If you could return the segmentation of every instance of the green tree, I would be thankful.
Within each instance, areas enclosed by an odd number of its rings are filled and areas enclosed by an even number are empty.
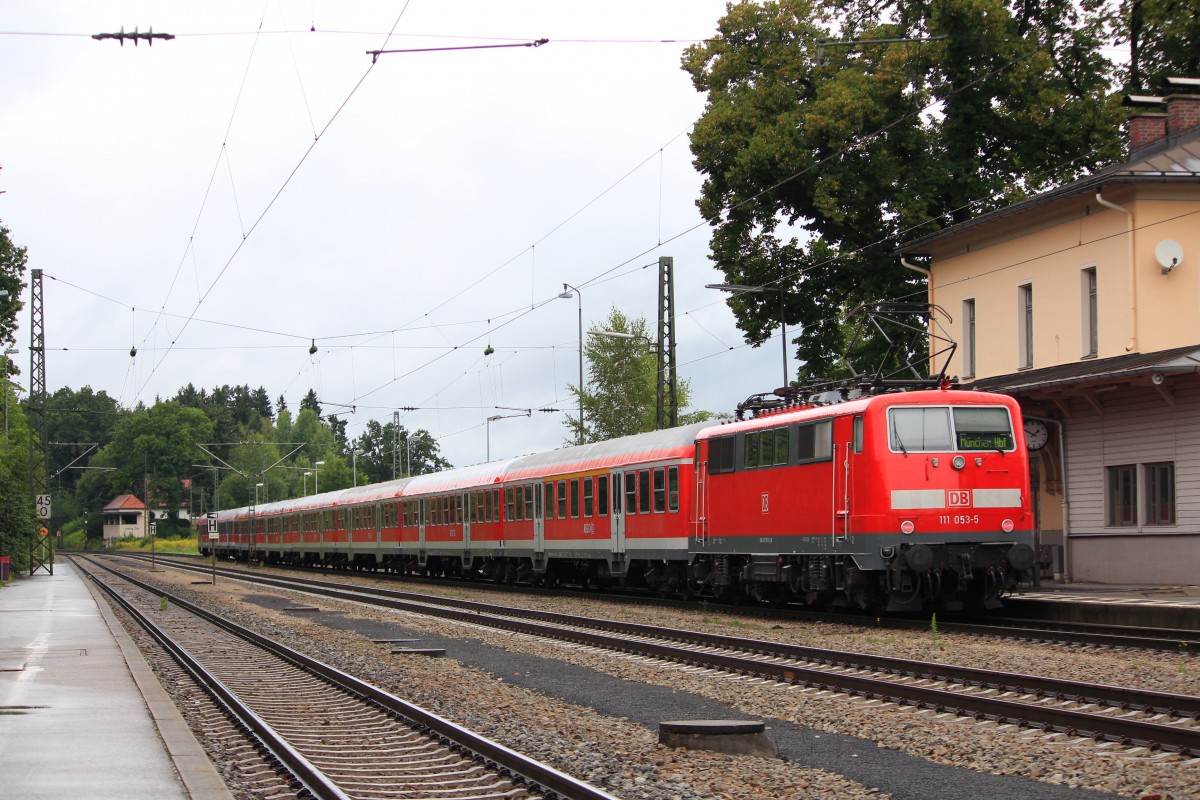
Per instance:
[[[1113,69],[1100,53],[1106,19],[1093,5],[1061,0],[1040,3],[994,0],[771,0],[728,6],[717,36],[685,51],[683,66],[708,102],[690,137],[695,164],[706,177],[697,206],[714,229],[710,255],[730,282],[784,290],[784,320],[796,328],[802,380],[836,375],[847,344],[841,317],[864,302],[925,296],[923,283],[891,255],[896,245],[1114,160],[1120,153],[1117,104],[1107,97]],[[761,344],[780,323],[778,294],[768,292],[733,296],[728,300],[748,341]],[[858,371],[881,365],[884,348],[876,336],[848,355]]]
[[[1195,0],[1122,0],[1120,7],[1120,14],[1114,25],[1120,31],[1119,38],[1129,43],[1130,59],[1125,76],[1125,87],[1128,92],[1155,92],[1161,90],[1165,77],[1200,77],[1200,8]]]
[[[367,422],[363,433],[353,442],[357,453],[357,466],[360,484],[391,480],[393,476],[402,477],[412,474],[427,474],[450,468],[451,464],[440,456],[440,447],[430,433],[424,429],[412,432],[402,425],[398,427],[392,422],[383,424],[373,419]]]
[[[104,391],[94,392],[89,385],[76,391],[62,386],[46,399],[46,424],[49,441],[56,444],[49,448],[49,471],[56,485],[73,492],[83,472],[81,468],[89,465],[89,458],[78,459],[94,444],[98,449],[108,444],[121,415],[118,403]],[[59,519],[59,510],[56,503],[55,516]]]
[[[440,455],[440,446],[435,438],[425,429],[420,429],[409,435],[404,429],[401,433],[401,454],[405,460],[405,472],[411,467],[411,475],[430,474],[452,468],[452,464]]]
[[[577,403],[581,397],[584,413],[582,438],[579,418],[569,415],[563,423],[571,433],[565,444],[595,442],[655,429],[657,414],[658,365],[656,352],[651,347],[645,318],[629,318],[614,307],[606,319],[593,329],[623,334],[633,338],[588,336],[583,353],[588,367],[587,387],[567,386]],[[691,390],[688,380],[677,379],[677,396],[680,409],[690,404]],[[680,425],[711,418],[713,414],[701,411],[680,415]]]
[[[321,407],[314,390],[310,389],[301,400],[300,407],[301,411],[306,410],[311,410],[316,414],[318,419],[322,419],[322,412]]]
[[[102,465],[115,467],[108,480],[108,488],[135,494],[150,506],[171,509],[187,508],[188,494],[181,481],[195,473],[194,465],[200,459],[207,460],[197,444],[212,441],[213,425],[203,412],[169,401],[158,403],[143,411],[136,411],[122,418],[113,432],[112,441],[102,452]]]
[[[29,568],[29,545],[37,527],[33,499],[30,495],[29,472],[29,430],[23,409],[10,399],[8,436],[0,435],[0,555],[10,557],[12,571],[18,572]]]
[[[19,298],[26,285],[24,278],[27,260],[27,248],[15,246],[10,237],[10,229],[0,223],[0,289],[9,292],[7,297],[0,298],[0,350],[7,349],[15,344],[15,335],[17,328],[17,314],[24,305]]]

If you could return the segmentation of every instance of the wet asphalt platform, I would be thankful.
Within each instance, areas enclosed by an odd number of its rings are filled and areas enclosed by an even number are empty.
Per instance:
[[[176,800],[233,800],[219,775],[134,644],[106,604],[94,597],[88,583],[68,562],[56,562],[53,573],[19,578],[0,590],[0,796],[9,800]]]

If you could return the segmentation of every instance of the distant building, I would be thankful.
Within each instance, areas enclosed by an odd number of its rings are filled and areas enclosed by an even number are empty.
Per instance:
[[[928,299],[953,317],[952,330],[959,346],[948,369],[970,387],[1007,393],[1018,399],[1026,416],[1035,508],[1043,554],[1055,573],[1070,580],[1114,583],[1195,584],[1200,578],[1200,279],[1200,79],[1171,79],[1167,97],[1129,97],[1130,159],[1063,186],[908,243],[898,250],[908,266],[928,273]]]
[[[116,497],[102,510],[103,518],[103,541],[105,546],[109,546],[116,540],[130,536],[142,538],[146,535],[145,517],[146,505],[134,495],[124,494]]]

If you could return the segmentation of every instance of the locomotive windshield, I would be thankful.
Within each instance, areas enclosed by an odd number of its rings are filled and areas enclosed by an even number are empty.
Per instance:
[[[985,450],[1012,451],[1015,445],[1010,415],[1005,407],[975,407],[896,407],[889,409],[889,435],[891,449],[896,452],[980,451]]]

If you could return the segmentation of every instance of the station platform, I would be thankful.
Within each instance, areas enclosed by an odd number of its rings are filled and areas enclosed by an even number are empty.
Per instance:
[[[1043,579],[1041,587],[1025,589],[1005,599],[1005,605],[1050,620],[1073,622],[1134,625],[1150,628],[1200,630],[1200,585],[1163,586],[1147,585],[1127,585],[1049,581]]]
[[[106,603],[95,596],[89,582],[67,561],[54,563],[54,573],[18,578],[0,590],[0,796],[24,800],[63,800],[67,798],[138,800],[233,800],[224,782],[136,647]]]

